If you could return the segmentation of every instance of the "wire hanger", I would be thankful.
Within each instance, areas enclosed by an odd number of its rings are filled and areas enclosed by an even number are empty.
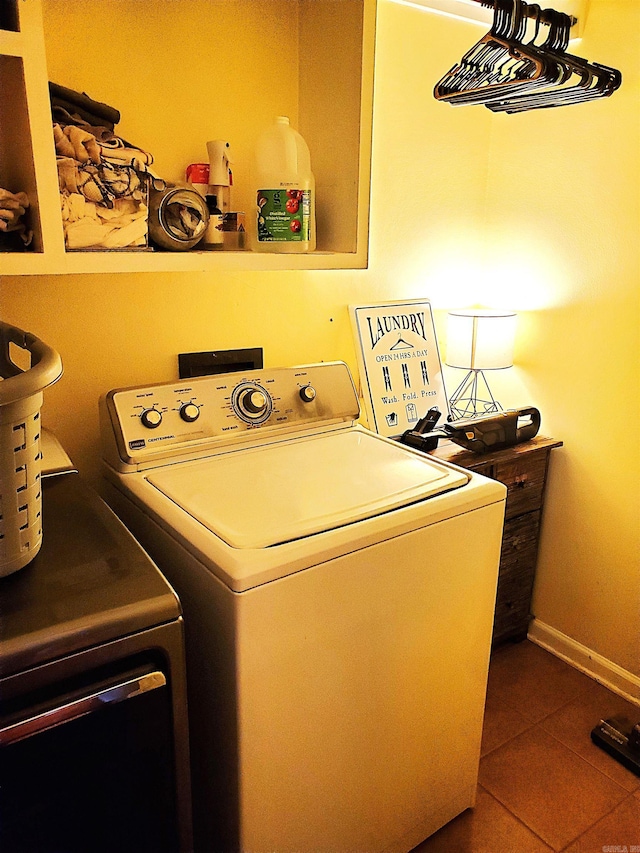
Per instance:
[[[620,71],[566,53],[573,19],[552,9],[542,10],[538,4],[528,4],[522,0],[495,0],[492,30],[464,54],[460,62],[451,68],[435,86],[434,97],[454,105],[481,104],[495,112],[513,113],[583,102],[611,95],[622,83]],[[549,28],[543,43],[538,43],[543,26]]]

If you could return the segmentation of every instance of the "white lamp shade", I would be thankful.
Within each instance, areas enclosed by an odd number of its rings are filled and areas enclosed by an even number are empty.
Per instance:
[[[513,354],[517,314],[510,312],[502,312],[479,310],[452,311],[448,313],[448,319],[446,349],[446,365],[453,367],[478,370],[501,369],[511,367],[513,363]]]

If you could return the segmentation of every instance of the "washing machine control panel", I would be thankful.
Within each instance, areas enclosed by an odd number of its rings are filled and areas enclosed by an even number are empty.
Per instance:
[[[101,402],[101,418],[104,442],[107,446],[112,435],[112,451],[109,456],[129,465],[184,453],[190,450],[213,452],[234,442],[257,440],[256,429],[275,434],[280,431],[313,427],[319,424],[353,421],[359,416],[358,398],[348,367],[341,361],[294,368],[263,369],[244,372],[207,376],[137,388],[121,389],[109,392]]]

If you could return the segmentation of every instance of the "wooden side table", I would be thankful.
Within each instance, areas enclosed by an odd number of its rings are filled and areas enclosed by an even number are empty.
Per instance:
[[[518,641],[525,639],[531,615],[530,608],[537,559],[541,518],[549,460],[552,448],[561,447],[563,442],[537,435],[533,440],[507,448],[483,454],[472,453],[449,441],[442,442],[432,455],[502,482],[508,488],[493,633],[494,646],[507,640]]]

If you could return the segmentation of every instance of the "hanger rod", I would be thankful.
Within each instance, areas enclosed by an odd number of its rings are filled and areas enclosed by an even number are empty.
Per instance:
[[[391,0],[391,2],[420,8],[437,13],[469,21],[486,26],[491,24],[494,0]],[[570,19],[572,29],[572,38],[579,38],[582,34],[585,15],[581,12],[586,10],[589,0],[539,0],[540,5],[544,3],[565,6],[570,6],[574,8],[578,5],[581,10],[579,17],[566,12]],[[529,17],[535,17],[536,8],[527,6],[526,13]],[[548,17],[543,13],[547,10],[542,9],[540,20],[545,23],[549,23]]]
[[[471,0],[469,1],[489,9],[493,9],[494,5],[493,0]],[[536,7],[526,4],[524,13],[526,17],[535,18],[537,13]],[[549,16],[545,14],[546,9],[542,9],[540,16],[540,21],[546,24],[550,24]],[[573,16],[569,16],[571,21],[571,26],[573,26],[577,23],[577,19]]]

